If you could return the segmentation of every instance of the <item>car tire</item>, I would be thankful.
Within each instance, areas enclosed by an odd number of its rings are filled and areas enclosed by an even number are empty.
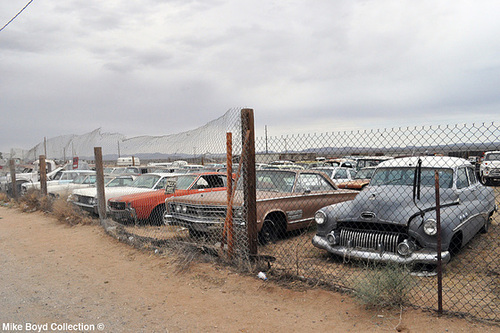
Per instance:
[[[456,256],[459,252],[462,246],[462,238],[460,234],[459,233],[455,233],[452,238],[450,242],[449,249],[450,254],[452,258]]]
[[[148,220],[151,225],[155,225],[159,226],[163,224],[163,222],[165,211],[165,205],[163,204],[159,204],[161,205],[156,206],[151,213]]]
[[[279,234],[279,227],[274,221],[270,219],[266,219],[258,236],[259,242],[262,245],[266,245],[270,243],[274,243],[278,240]]]

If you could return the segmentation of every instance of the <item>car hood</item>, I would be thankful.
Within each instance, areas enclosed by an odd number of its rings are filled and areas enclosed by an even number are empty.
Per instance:
[[[411,217],[422,211],[432,210],[436,207],[435,190],[433,187],[422,187],[421,190],[420,200],[413,201],[413,188],[410,186],[369,186],[363,191],[352,201],[346,202],[344,206],[339,206],[340,211],[337,212],[338,221],[361,221],[387,223],[406,225]],[[458,199],[458,195],[451,189],[440,189],[440,206],[456,203]]]
[[[113,201],[122,202],[131,202],[139,200],[150,200],[155,197],[165,196],[165,190],[161,189],[162,190],[151,190],[144,192],[140,192],[128,193],[123,195],[117,196],[112,197]],[[107,196],[108,193],[107,190],[105,190]]]
[[[106,200],[111,198],[137,193],[156,191],[149,188],[140,188],[134,187],[125,186],[121,187],[105,188],[105,194]],[[79,189],[74,190],[72,193],[76,195],[93,197],[97,197],[97,189],[94,187],[91,188]]]

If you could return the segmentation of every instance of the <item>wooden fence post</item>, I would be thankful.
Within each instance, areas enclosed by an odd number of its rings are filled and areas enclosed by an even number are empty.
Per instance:
[[[39,162],[40,182],[40,188],[42,195],[47,195],[47,177],[46,162],[45,155],[40,155],[39,158]]]
[[[17,191],[16,182],[15,161],[12,159],[10,159],[10,170],[12,189],[12,198],[13,196],[14,200],[17,200],[18,195]]]
[[[102,147],[94,147],[95,162],[96,174],[97,201],[98,205],[98,211],[99,217],[101,221],[106,219],[106,202],[104,184],[103,160],[102,157]]]
[[[255,142],[254,119],[253,109],[242,109],[241,112],[242,134],[242,140],[247,136],[247,132],[249,132],[249,139],[247,149],[243,150],[240,162],[244,165],[242,170],[243,180],[244,204],[246,215],[247,229],[249,240],[249,252],[250,256],[256,256],[257,254],[258,237],[256,215],[256,184],[255,161]]]

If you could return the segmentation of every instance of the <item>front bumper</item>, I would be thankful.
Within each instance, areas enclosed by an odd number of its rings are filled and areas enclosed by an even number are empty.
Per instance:
[[[347,259],[351,259],[362,260],[385,263],[410,264],[428,264],[433,265],[437,264],[437,252],[426,250],[415,251],[411,255],[403,257],[395,253],[387,252],[383,252],[381,253],[364,249],[352,248],[337,245],[333,246],[329,244],[326,238],[316,235],[312,238],[312,244],[317,247],[325,250],[333,254],[341,256]],[[441,253],[442,263],[447,264],[450,260],[450,255],[449,251],[444,251]]]
[[[98,206],[96,205],[92,205],[73,201],[72,203],[76,206],[80,208],[85,211],[89,212],[89,213],[98,215]]]
[[[117,210],[111,209],[110,208],[109,213],[114,221],[121,223],[135,223],[138,221],[136,213],[134,209]]]

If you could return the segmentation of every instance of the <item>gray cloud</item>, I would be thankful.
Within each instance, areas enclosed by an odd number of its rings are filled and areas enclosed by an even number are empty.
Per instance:
[[[196,128],[220,116],[229,108],[243,106],[254,107],[258,135],[263,133],[264,124],[276,135],[337,130],[442,123],[478,122],[496,120],[500,102],[498,93],[500,40],[495,36],[500,29],[499,3],[464,1],[453,3],[426,1],[321,1],[312,3],[304,1],[283,2],[273,1],[165,1],[153,0],[130,3],[90,1],[35,2],[0,34],[0,108],[3,120],[0,126],[0,152],[16,147],[30,148],[45,137],[86,133],[100,127],[105,132],[119,132],[127,136],[171,134]],[[16,2],[2,2],[0,6],[0,22],[7,22],[20,8]]]

